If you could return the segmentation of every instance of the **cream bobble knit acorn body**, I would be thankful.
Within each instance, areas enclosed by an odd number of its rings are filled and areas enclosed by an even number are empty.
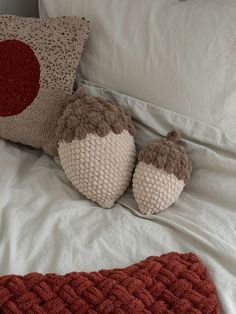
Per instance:
[[[180,133],[176,131],[168,133],[167,138],[159,140],[154,143],[147,146],[138,154],[138,161],[133,178],[133,191],[134,197],[138,205],[139,211],[143,214],[153,214],[164,210],[171,206],[178,198],[184,187],[190,178],[192,167],[191,161],[188,156],[183,146],[178,143],[180,139]]]

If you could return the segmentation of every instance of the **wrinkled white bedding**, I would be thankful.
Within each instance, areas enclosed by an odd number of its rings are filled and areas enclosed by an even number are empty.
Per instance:
[[[235,54],[236,24],[236,0],[190,0],[186,1],[174,0],[98,0],[39,0],[39,9],[41,18],[69,15],[77,15],[86,17],[90,22],[91,29],[88,41],[80,63],[80,72],[84,78],[111,88],[128,95],[148,101],[167,109],[184,114],[201,121],[218,127],[236,137],[236,112],[235,108],[236,96],[235,88],[236,80]]]
[[[191,251],[196,253],[208,268],[216,285],[223,313],[228,314],[236,312],[236,164],[235,143],[226,135],[217,130],[189,119],[156,107],[152,112],[152,106],[144,103],[132,105],[133,99],[117,95],[111,97],[119,98],[132,115],[136,124],[138,148],[151,141],[159,134],[165,134],[170,127],[170,120],[175,128],[182,124],[183,135],[189,128],[189,135],[194,139],[190,141],[186,135],[185,140],[193,162],[193,173],[191,181],[178,201],[172,208],[155,216],[143,217],[136,212],[136,207],[130,191],[113,208],[107,211],[87,200],[71,186],[60,167],[47,155],[35,150],[0,140],[0,274],[14,273],[23,274],[34,271],[63,273],[82,270],[89,271],[104,268],[123,267],[152,255],[157,255],[170,251],[186,252]],[[105,95],[105,90],[87,87],[91,93]],[[203,141],[204,136],[207,140]]]

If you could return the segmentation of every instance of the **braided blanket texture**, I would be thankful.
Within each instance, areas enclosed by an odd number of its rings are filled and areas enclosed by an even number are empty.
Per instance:
[[[24,276],[10,275],[0,277],[0,313],[15,314],[42,314],[46,313],[57,314],[67,314],[71,313],[82,314],[94,314],[98,313],[105,314],[111,313],[118,314],[149,314],[153,313],[160,314],[219,314],[219,308],[215,288],[204,266],[194,254],[169,253],[158,257],[150,257],[143,261],[123,269],[105,270],[90,273],[82,272],[75,272],[64,275],[32,273]]]

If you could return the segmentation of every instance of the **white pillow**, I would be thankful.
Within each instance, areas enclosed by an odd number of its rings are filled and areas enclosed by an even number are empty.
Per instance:
[[[126,94],[155,104],[219,128],[230,135],[236,138],[236,0],[189,0],[185,1],[173,0],[73,0],[41,0],[40,7],[41,17],[67,15],[82,15],[91,21],[91,35],[83,57],[81,61],[81,72],[83,77],[87,79]]]

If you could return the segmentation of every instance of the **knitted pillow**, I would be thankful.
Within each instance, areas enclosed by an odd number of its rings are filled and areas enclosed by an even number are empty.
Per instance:
[[[47,20],[42,20],[34,18],[25,18],[13,16],[0,15],[0,73],[0,137],[6,139],[43,149],[50,154],[57,154],[57,144],[55,141],[55,131],[58,119],[61,115],[63,107],[63,102],[66,96],[72,93],[76,69],[78,65],[82,51],[88,36],[89,28],[89,23],[85,19],[77,17],[69,17],[51,18]]]
[[[113,206],[115,201],[122,195],[127,188],[130,182],[134,166],[135,157],[134,128],[132,124],[130,116],[125,113],[119,106],[99,97],[92,97],[87,95],[82,87],[71,98],[69,103],[60,119],[57,131],[57,135],[59,146],[58,150],[61,164],[68,178],[77,189],[88,198],[96,202],[101,206],[105,208],[109,208]]]
[[[78,314],[82,313],[94,314],[98,313],[103,314],[152,314],[219,314],[219,307],[214,286],[208,274],[206,269],[195,255],[191,253],[187,254],[170,253],[159,257],[150,257],[144,261],[123,269],[105,270],[89,273],[72,273],[62,276],[54,274],[43,275],[38,273],[32,273],[25,276],[8,275],[0,277],[0,313],[30,314],[34,313],[43,314],[66,314],[73,313]]]
[[[138,161],[133,178],[133,193],[139,209],[142,214],[153,214],[166,209],[172,205],[177,200],[185,185],[190,178],[192,170],[192,164],[183,146],[178,143],[180,139],[180,133],[176,131],[168,133],[167,138],[159,140],[154,143],[147,146],[138,154]]]

